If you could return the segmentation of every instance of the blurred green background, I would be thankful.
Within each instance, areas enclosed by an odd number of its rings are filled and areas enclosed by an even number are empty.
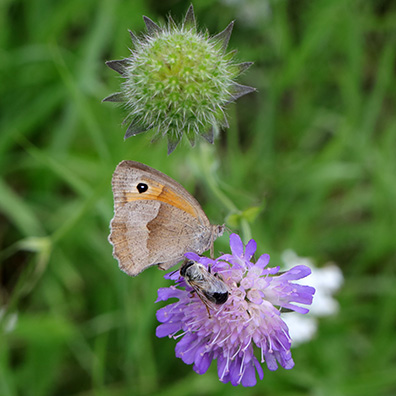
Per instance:
[[[232,19],[236,22],[229,49],[237,48],[239,60],[256,62],[239,82],[259,89],[229,106],[230,129],[221,133],[214,146],[203,142],[193,149],[184,141],[169,158],[166,154],[166,140],[151,144],[150,132],[124,141],[123,108],[110,103],[101,103],[101,99],[118,90],[121,79],[103,62],[128,56],[130,40],[127,28],[139,33],[144,29],[142,14],[160,22],[170,13],[179,22],[188,8],[189,1],[97,0],[3,0],[0,4],[0,263],[0,395],[240,395],[368,395],[396,395],[396,289],[395,285],[396,165],[396,5],[394,1],[302,0],[199,0],[194,3],[198,24],[214,34],[222,30]],[[206,375],[200,376],[174,356],[175,340],[155,338],[156,289],[170,285],[154,267],[131,279],[119,270],[107,239],[113,208],[110,180],[116,164],[125,158],[144,162],[174,177],[198,198],[213,223],[221,223],[232,214],[230,206],[239,211],[226,225],[238,233],[240,218],[259,207],[263,209],[250,224],[251,235],[257,240],[259,253],[270,253],[272,265],[279,265],[281,251],[291,247],[301,256],[311,256],[318,265],[334,260],[343,270],[346,280],[337,297],[341,305],[340,315],[321,320],[317,338],[293,350],[295,369],[270,372],[265,368],[265,377],[256,387],[245,389],[218,382],[215,363]],[[216,242],[216,251],[229,251],[227,234]]]

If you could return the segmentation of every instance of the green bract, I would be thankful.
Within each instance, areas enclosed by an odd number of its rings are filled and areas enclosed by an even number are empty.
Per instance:
[[[233,62],[235,51],[225,53],[233,27],[232,21],[224,31],[213,37],[197,31],[193,8],[191,4],[181,26],[177,26],[170,16],[167,27],[161,27],[145,16],[144,19],[148,33],[139,38],[130,32],[134,47],[129,58],[106,62],[108,66],[122,75],[125,79],[119,92],[106,97],[103,101],[124,102],[128,110],[128,114],[125,120],[129,124],[124,139],[152,129],[155,129],[158,136],[168,136],[168,155],[175,149],[184,132],[193,146],[196,135],[200,135],[213,144],[215,131],[220,127],[229,127],[224,110],[226,104],[256,89],[238,84],[234,80],[239,74],[250,66],[252,62],[238,63]]]

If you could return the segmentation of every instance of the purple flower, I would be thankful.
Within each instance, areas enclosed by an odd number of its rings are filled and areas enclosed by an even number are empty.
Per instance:
[[[310,269],[302,264],[278,275],[279,267],[267,268],[269,257],[266,253],[254,263],[252,258],[256,250],[256,241],[250,240],[245,248],[238,234],[231,234],[230,239],[231,254],[226,254],[214,260],[191,253],[184,255],[189,259],[211,268],[211,272],[219,274],[229,289],[229,298],[224,304],[211,306],[209,316],[207,308],[199,297],[180,275],[178,271],[168,274],[166,278],[176,280],[176,286],[159,289],[157,302],[175,298],[179,300],[158,310],[157,319],[161,322],[156,331],[157,337],[166,337],[181,338],[176,347],[176,356],[180,358],[187,364],[194,364],[193,369],[201,375],[207,371],[213,359],[217,359],[218,374],[220,381],[234,385],[252,386],[256,385],[256,370],[261,380],[264,374],[261,363],[265,362],[269,370],[276,370],[279,364],[286,369],[291,369],[294,365],[290,351],[291,343],[288,328],[281,316],[281,308],[286,308],[301,313],[307,313],[308,309],[295,304],[311,304],[315,288],[291,282],[305,277],[310,274]],[[257,347],[260,351],[258,359],[253,352]]]

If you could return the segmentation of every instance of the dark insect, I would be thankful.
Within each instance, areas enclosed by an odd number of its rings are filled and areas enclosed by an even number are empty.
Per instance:
[[[209,309],[215,310],[214,304],[219,305],[223,304],[227,301],[229,294],[228,287],[220,275],[216,273],[212,273],[201,264],[190,260],[185,262],[180,269],[180,274],[185,280],[188,285],[191,286],[205,305],[208,311],[210,317],[210,313]]]

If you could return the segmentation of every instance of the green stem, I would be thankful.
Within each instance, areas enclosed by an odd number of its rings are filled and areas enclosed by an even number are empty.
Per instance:
[[[231,213],[241,214],[241,211],[237,207],[220,188],[217,181],[215,176],[215,172],[212,165],[214,161],[207,158],[207,156],[201,146],[200,154],[202,167],[204,172],[205,178],[211,191],[228,210]],[[242,239],[245,243],[250,240],[252,235],[250,226],[247,220],[241,216],[240,223],[241,227]]]

